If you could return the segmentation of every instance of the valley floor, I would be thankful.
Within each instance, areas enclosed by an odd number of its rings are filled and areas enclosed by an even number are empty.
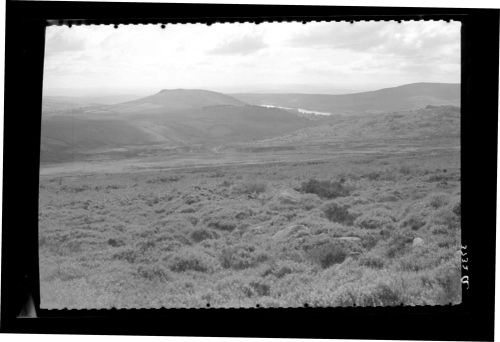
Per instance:
[[[460,169],[459,148],[428,150],[408,150],[404,153],[353,153],[333,154],[323,160],[294,161],[290,158],[281,163],[263,163],[140,170],[125,172],[90,172],[49,168],[41,172],[40,189],[39,240],[41,308],[237,307],[260,306],[309,306],[434,305],[461,303],[460,224]]]

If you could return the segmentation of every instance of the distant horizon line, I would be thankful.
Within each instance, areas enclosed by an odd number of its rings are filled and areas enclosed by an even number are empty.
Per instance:
[[[138,90],[119,90],[114,93],[103,93],[98,90],[93,90],[97,93],[90,93],[83,95],[71,95],[53,94],[56,92],[52,89],[49,94],[43,94],[42,97],[66,97],[71,98],[100,97],[123,96],[137,95],[146,96],[155,95],[164,91],[177,91],[181,90],[192,91],[206,91],[230,95],[241,94],[288,94],[321,95],[346,95],[370,92],[413,85],[424,84],[458,85],[462,82],[413,82],[411,83],[407,83],[391,86],[385,86],[368,90],[358,90],[360,91],[345,89],[347,92],[337,92],[333,93],[308,91],[304,92],[290,91],[281,92],[271,91],[221,91],[213,90],[209,88],[203,88],[199,87],[193,88],[161,88],[155,92],[137,89]],[[43,92],[49,92],[48,89]],[[78,91],[77,89],[69,91]]]

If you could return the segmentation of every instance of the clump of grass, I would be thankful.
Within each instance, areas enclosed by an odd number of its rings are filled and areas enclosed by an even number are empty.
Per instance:
[[[366,179],[367,178],[371,181],[375,181],[379,180],[382,176],[382,172],[380,171],[372,171],[365,174]]]
[[[49,239],[47,237],[40,234],[38,237],[38,248],[41,249],[45,247],[48,243]]]
[[[314,250],[313,254],[313,258],[317,260],[322,268],[327,268],[334,264],[341,263],[346,259],[347,253],[344,248],[337,246],[333,245],[324,246],[318,250]]]
[[[269,204],[269,209],[274,210],[281,212],[288,212],[288,214],[293,214],[302,209],[308,211],[318,207],[321,203],[321,199],[317,196],[312,194],[308,194],[306,195],[298,193],[292,190],[284,190],[279,193],[273,197]],[[263,198],[262,202],[263,206],[266,202],[266,198]]]
[[[361,243],[363,247],[364,248],[368,250],[369,250],[376,246],[380,239],[384,238],[384,236],[388,233],[390,236],[390,231],[387,229],[383,229],[379,231],[367,234],[363,234],[362,237]]]
[[[63,263],[59,265],[58,264],[56,271],[49,276],[47,280],[51,280],[56,279],[63,281],[68,281],[80,278],[84,276],[84,270],[81,266],[68,264],[69,263]]]
[[[157,264],[145,265],[140,265],[137,269],[137,275],[144,279],[151,281],[157,280],[162,281],[167,281],[171,279],[171,275],[170,277],[168,270],[162,265],[160,264],[155,263]]]
[[[460,201],[452,198],[447,193],[433,193],[421,200],[408,206],[405,210],[403,219],[401,222],[401,227],[408,227],[413,230],[417,230],[427,225],[440,225],[448,227],[450,229],[456,229],[460,227]]]
[[[448,194],[444,193],[433,193],[428,196],[427,195],[426,202],[430,207],[434,209],[438,209],[447,205],[450,201],[450,197]]]
[[[452,178],[453,177],[445,173],[443,174],[433,174],[429,176],[428,176],[426,180],[429,182],[446,182]]]
[[[290,242],[291,240],[295,240],[308,235],[310,234],[310,229],[305,226],[301,224],[295,224],[297,225],[292,225],[282,229],[277,232],[272,236],[273,240]]]
[[[427,224],[425,215],[424,217],[420,212],[416,212],[418,213],[410,213],[401,223],[401,227],[406,228],[404,227],[408,227],[413,230],[418,230]]]
[[[322,198],[331,199],[348,196],[351,193],[352,189],[351,187],[347,186],[343,180],[334,181],[324,180],[311,179],[302,183],[297,190],[303,193],[310,193],[315,194]]]
[[[225,180],[221,183],[220,184],[221,187],[228,187],[232,185],[233,183],[230,181],[226,179],[227,180]]]
[[[210,230],[202,228],[194,230],[190,233],[190,237],[193,241],[197,243],[208,239],[215,239],[219,238],[219,234],[211,230]]]
[[[112,185],[108,185],[104,188],[107,190],[116,190],[121,188],[120,185],[114,184],[110,184]]]
[[[170,175],[172,176],[160,177],[156,178],[147,180],[146,183],[152,184],[161,183],[170,183],[179,181],[182,177],[177,175]]]
[[[259,279],[258,280],[254,280],[249,282],[248,284],[251,290],[246,294],[250,297],[260,297],[269,296],[271,292],[271,285],[270,285],[263,280]]]
[[[253,195],[262,193],[266,191],[267,187],[266,183],[257,181],[247,181],[238,184],[233,187],[233,191],[238,194],[240,194]]]
[[[195,216],[187,216],[186,218],[189,223],[193,226],[197,225],[199,221],[199,218]]]
[[[364,304],[376,306],[376,305],[383,306],[392,306],[399,305],[403,303],[402,295],[400,291],[396,288],[387,284],[379,283],[375,287],[371,293],[367,297],[364,301]]]
[[[192,207],[188,206],[188,207],[183,208],[179,210],[179,213],[192,213],[196,212],[196,209]]]
[[[333,222],[351,225],[356,217],[348,211],[348,206],[339,203],[335,201],[330,201],[323,206],[322,210],[325,215],[327,219]]]
[[[240,225],[244,219],[248,218],[255,214],[252,210],[248,208],[234,207],[230,207],[226,208],[218,208],[210,212],[205,213],[201,221],[205,225],[210,228],[223,231],[232,231]]]
[[[290,260],[280,260],[264,268],[266,269],[262,272],[262,276],[265,277],[271,275],[277,278],[282,278],[289,274],[297,273],[301,273],[306,271],[306,267],[304,264]]]
[[[334,301],[336,305],[341,306],[354,306],[352,305],[361,306],[394,306],[404,304],[403,291],[395,284],[389,284],[379,281],[379,282],[365,286],[358,286],[350,285],[341,287],[337,292]]]
[[[433,235],[447,235],[449,231],[447,227],[443,225],[434,225],[436,226],[432,226],[430,230]]]
[[[384,169],[386,170],[381,170],[371,171],[365,174],[364,173],[364,177],[368,178],[368,180],[373,181],[394,181],[396,180],[398,175],[397,174],[398,171],[393,169]]]
[[[428,247],[424,247],[426,248],[413,249],[407,254],[399,258],[398,262],[401,270],[411,272],[416,272],[432,268],[438,265],[445,256],[443,250],[436,250],[436,248]]]
[[[234,218],[220,217],[211,217],[213,218],[208,218],[204,220],[204,223],[206,223],[208,227],[223,231],[232,231],[237,227],[238,223]]]
[[[411,167],[407,165],[404,165],[399,168],[399,172],[404,175],[408,175],[411,174],[412,170],[412,168]]]
[[[221,263],[222,267],[226,268],[230,268],[238,270],[249,268],[253,267],[260,263],[269,259],[269,255],[266,253],[260,250],[253,245],[247,244],[241,244],[234,246],[223,249],[220,258]]]
[[[311,261],[321,266],[321,268],[325,269],[335,264],[340,264],[348,257],[349,251],[343,243],[336,242],[325,239],[317,238],[304,246],[304,249],[307,256]]]
[[[125,245],[125,242],[123,240],[114,238],[109,238],[107,242],[111,247],[119,247]]]
[[[271,286],[263,281],[261,280],[257,280],[255,281],[251,281],[249,284],[250,286],[258,296],[269,296]]]
[[[182,180],[182,176],[178,175],[170,175],[172,176],[165,177],[166,181],[171,182],[176,182],[180,180],[181,178]]]
[[[461,202],[460,198],[458,198],[451,202],[450,206],[453,213],[459,217],[461,217]]]
[[[441,225],[445,226],[451,230],[458,230],[461,224],[460,217],[455,214],[453,210],[449,207],[445,207],[437,210],[433,213],[429,219],[430,224]]]
[[[135,246],[138,251],[143,254],[149,250],[154,249],[156,246],[156,241],[155,241],[151,239],[147,239],[145,240],[141,240],[136,243]]]
[[[93,189],[88,185],[84,184],[85,185],[77,185],[73,186],[65,185],[61,186],[59,190],[64,191],[62,192],[77,193]]]
[[[168,266],[171,271],[181,273],[179,272],[193,271],[206,273],[216,271],[217,265],[215,259],[206,253],[202,251],[196,249],[190,248],[183,248],[175,253],[175,254],[168,259]]]
[[[445,305],[450,304],[457,304],[461,302],[462,293],[461,274],[461,269],[460,262],[449,262],[437,268],[436,273],[436,279],[438,283],[441,287],[441,291],[438,296],[438,300],[439,304]]]
[[[117,252],[112,255],[112,259],[117,260],[124,260],[128,262],[128,263],[135,263],[140,257],[139,252],[131,248],[126,248]]]
[[[395,219],[394,219],[393,215],[390,210],[383,208],[375,208],[365,212],[355,220],[355,224],[360,227],[364,229],[378,229],[387,228],[392,229],[394,224]]]
[[[188,194],[182,197],[184,197],[184,203],[188,205],[189,205],[200,202],[201,200],[200,196],[199,196],[195,194]]]
[[[373,254],[368,254],[360,258],[359,263],[360,265],[374,269],[381,269],[383,268],[385,264],[385,260],[381,257],[377,255]]]
[[[270,295],[271,289],[271,285],[264,280],[256,278],[248,278],[237,276],[231,276],[220,280],[216,286],[217,293],[223,297],[226,297],[245,300],[245,299],[259,297],[266,297]]]
[[[221,172],[223,171],[218,170],[214,172],[207,175],[208,177],[213,178],[220,178],[225,176],[225,173]]]
[[[414,237],[412,234],[405,232],[401,232],[394,235],[390,238],[388,242],[387,241],[388,246],[385,253],[388,257],[393,258],[404,254],[408,251],[409,247],[413,242]]]

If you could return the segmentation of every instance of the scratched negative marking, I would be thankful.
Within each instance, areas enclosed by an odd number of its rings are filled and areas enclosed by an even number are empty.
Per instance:
[[[460,143],[460,21],[365,21],[361,22],[299,22],[199,24],[128,25],[49,26],[46,31],[39,201],[39,255],[41,307],[50,309],[133,308],[230,308],[457,305],[462,302],[462,289],[469,289],[468,252],[461,242]]]

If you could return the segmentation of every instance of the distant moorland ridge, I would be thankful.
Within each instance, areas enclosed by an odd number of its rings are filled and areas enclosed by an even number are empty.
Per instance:
[[[414,83],[395,87],[382,89],[374,91],[338,95],[318,94],[258,94],[254,93],[238,94],[230,94],[235,98],[250,104],[261,105],[269,105],[293,108],[299,108],[316,111],[327,112],[333,114],[339,114],[381,112],[409,110],[421,108],[427,105],[449,105],[460,106],[460,84],[440,83]]]
[[[384,127],[401,127],[409,127],[413,115],[421,117],[419,125],[426,125],[439,130],[443,123],[434,121],[440,117],[435,109],[428,109],[424,112],[417,111],[428,106],[443,106],[456,108],[459,116],[460,88],[458,84],[417,83],[398,87],[345,95],[273,94],[250,94],[228,95],[212,91],[180,89],[162,90],[153,95],[113,105],[101,105],[94,103],[86,107],[81,99],[73,104],[70,99],[64,98],[59,105],[56,98],[44,99],[42,126],[41,157],[42,162],[55,162],[75,159],[79,153],[89,154],[111,148],[121,148],[126,150],[131,146],[146,146],[159,144],[171,147],[197,145],[224,145],[236,143],[256,143],[260,141],[272,142],[293,140],[296,144],[305,135],[308,141],[317,141],[316,134],[330,136],[332,129],[342,124],[347,132],[353,132],[354,127],[366,124],[371,127],[369,116],[377,115],[377,122]],[[378,117],[377,113],[388,113],[405,112],[402,118]],[[303,114],[296,109],[333,113],[331,116]],[[454,113],[454,109],[445,109],[446,112]],[[425,114],[436,112],[437,116]],[[267,107],[263,105],[278,107],[282,108]]]

